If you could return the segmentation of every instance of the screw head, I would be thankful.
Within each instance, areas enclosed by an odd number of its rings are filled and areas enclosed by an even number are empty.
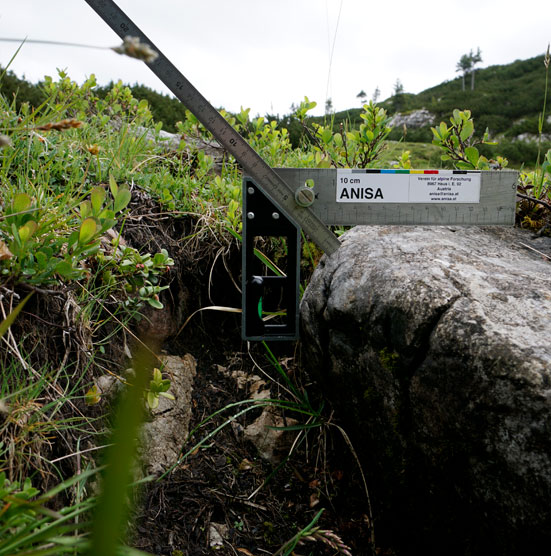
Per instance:
[[[298,205],[304,207],[308,207],[312,205],[315,199],[315,193],[313,189],[307,186],[301,186],[296,190],[295,195],[295,200]]]

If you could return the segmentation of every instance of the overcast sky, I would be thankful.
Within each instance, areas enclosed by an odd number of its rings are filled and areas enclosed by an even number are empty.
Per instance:
[[[330,97],[336,111],[361,105],[357,95],[363,89],[370,99],[376,88],[380,88],[381,100],[391,95],[397,78],[401,81],[406,92],[416,93],[457,76],[456,65],[461,55],[480,47],[483,60],[480,68],[544,54],[551,37],[551,8],[542,0],[420,0],[412,1],[316,0],[118,0],[118,4],[211,103],[235,112],[241,106],[251,108],[251,114],[288,114],[292,103],[298,103],[305,95],[318,102],[317,114],[322,112],[326,98]],[[107,47],[119,45],[119,39],[83,0],[0,0],[0,38],[23,38],[73,42]],[[163,92],[169,92],[142,62],[121,56],[109,50],[25,44],[9,68],[35,83],[46,75],[57,76],[56,68],[66,69],[71,78],[80,82],[93,73],[101,84],[120,79],[127,83],[140,83]],[[17,44],[0,41],[0,65],[5,67],[17,49]]]

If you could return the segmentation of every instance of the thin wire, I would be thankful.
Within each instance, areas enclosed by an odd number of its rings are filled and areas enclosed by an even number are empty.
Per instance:
[[[328,67],[327,81],[326,88],[326,93],[325,98],[327,99],[329,94],[330,84],[331,62],[331,32],[330,28],[329,5],[329,0],[325,0],[326,16],[327,40]]]
[[[329,9],[328,4],[329,0],[325,0],[326,15],[327,33],[327,45],[328,61],[330,64],[331,54],[331,41],[330,30]]]
[[[32,44],[44,44],[60,46],[66,46],[86,48],[106,50],[104,49],[110,49],[110,47],[105,47],[85,44],[64,42],[45,40],[22,39],[12,38],[0,38],[0,41],[5,42],[29,43]]]
[[[326,91],[326,102],[329,97],[329,93],[331,78],[331,74],[333,57],[335,49],[336,40],[339,26],[342,9],[344,1],[345,0],[341,0],[336,24],[334,33],[333,42],[330,52],[329,64]],[[329,21],[328,23],[328,34],[329,32]],[[326,9],[327,7],[327,1],[326,3]]]

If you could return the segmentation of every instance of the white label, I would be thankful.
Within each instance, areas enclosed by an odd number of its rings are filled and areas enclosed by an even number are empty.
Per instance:
[[[443,173],[439,172],[438,174],[410,174],[410,187],[409,196],[410,202],[417,203],[478,203],[480,198],[480,173],[464,174]]]
[[[337,170],[337,202],[366,203],[394,203],[407,202],[409,186],[409,175],[405,174],[356,173],[349,170]]]
[[[450,170],[442,170],[435,174],[407,173],[356,173],[349,169],[339,169],[337,173],[336,201],[342,203],[479,203],[480,197],[480,173],[455,174]]]

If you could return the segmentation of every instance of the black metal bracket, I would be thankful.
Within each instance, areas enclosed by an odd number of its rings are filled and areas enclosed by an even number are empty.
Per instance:
[[[242,337],[247,340],[298,340],[300,256],[300,227],[294,222],[275,204],[268,198],[251,178],[245,177],[243,181],[242,292]],[[267,264],[256,253],[255,240],[259,237],[277,237],[284,238],[287,251],[277,263],[278,269]]]

